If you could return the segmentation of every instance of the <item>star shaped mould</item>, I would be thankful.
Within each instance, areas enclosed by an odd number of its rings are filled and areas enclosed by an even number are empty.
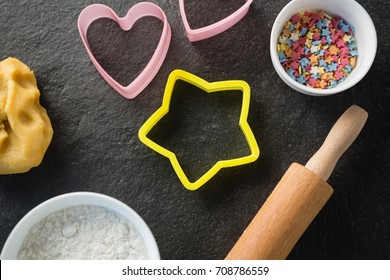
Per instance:
[[[258,145],[251,129],[247,121],[250,101],[250,87],[245,81],[237,80],[220,81],[210,83],[192,74],[182,70],[173,70],[169,76],[166,86],[161,107],[143,124],[139,131],[139,137],[142,142],[153,150],[169,159],[177,175],[184,186],[189,190],[195,190],[199,188],[212,178],[221,168],[232,167],[242,165],[253,162],[259,157],[260,153]],[[237,158],[217,161],[208,171],[195,181],[191,182],[188,178],[180,164],[175,153],[163,147],[152,140],[147,136],[154,126],[169,112],[171,100],[175,84],[179,79],[197,87],[210,94],[222,91],[234,90],[241,91],[243,96],[242,101],[242,105],[238,124],[241,130],[244,135],[250,150],[250,154]]]

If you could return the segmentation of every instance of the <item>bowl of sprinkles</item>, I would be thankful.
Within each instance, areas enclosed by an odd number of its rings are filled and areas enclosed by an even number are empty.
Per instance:
[[[344,91],[356,84],[364,77],[370,68],[375,58],[377,46],[377,39],[374,25],[369,15],[361,5],[354,0],[330,0],[326,1],[318,0],[292,0],[279,14],[274,23],[271,33],[270,50],[272,62],[281,79],[292,88],[302,93],[313,96],[327,96]]]

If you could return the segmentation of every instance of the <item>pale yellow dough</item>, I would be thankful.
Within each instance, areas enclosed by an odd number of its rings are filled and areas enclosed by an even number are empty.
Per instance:
[[[39,100],[40,94],[34,74],[25,64],[14,58],[9,58],[0,62],[0,174],[9,174],[26,172],[32,168],[40,164],[47,149],[52,139],[53,131],[50,120],[45,109],[40,104]]]

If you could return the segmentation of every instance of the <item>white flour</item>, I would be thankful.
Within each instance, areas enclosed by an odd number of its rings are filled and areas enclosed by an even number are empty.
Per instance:
[[[102,259],[106,260],[125,259],[147,259],[148,257],[144,243],[142,239],[128,220],[114,212],[103,207],[88,205],[83,206],[75,206],[58,211],[52,214],[33,226],[26,238],[18,254],[18,259],[54,259],[93,260]]]

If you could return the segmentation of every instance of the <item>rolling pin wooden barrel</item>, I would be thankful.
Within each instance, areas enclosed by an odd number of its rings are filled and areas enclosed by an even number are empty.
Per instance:
[[[229,260],[236,259],[261,259],[265,260],[286,259],[289,254],[299,239],[331,196],[333,192],[332,187],[326,182],[340,157],[354,141],[363,127],[368,117],[367,112],[358,106],[353,105],[340,117],[332,128],[322,145],[305,166],[295,163],[291,165],[259,211],[229,253],[225,259]]]

